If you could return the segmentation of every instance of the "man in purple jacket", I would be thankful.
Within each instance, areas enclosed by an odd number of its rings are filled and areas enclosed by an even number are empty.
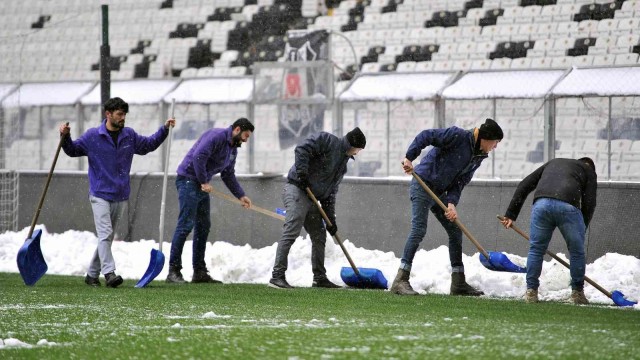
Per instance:
[[[175,126],[175,118],[168,119],[155,134],[148,137],[139,135],[131,128],[125,126],[125,121],[128,110],[128,104],[120,98],[116,97],[108,100],[104,105],[105,118],[99,127],[89,129],[79,139],[72,141],[70,134],[70,127],[66,124],[60,125],[59,130],[63,140],[62,148],[69,157],[88,156],[89,197],[92,208],[98,241],[97,248],[93,255],[85,280],[86,285],[100,286],[99,276],[101,272],[105,275],[106,286],[115,288],[123,283],[121,276],[115,274],[115,263],[111,249],[114,232],[121,217],[121,213],[130,195],[130,179],[129,174],[134,154],[144,155],[157,149],[167,137],[169,126]]]
[[[192,283],[222,283],[210,277],[204,260],[207,240],[211,225],[210,210],[210,193],[213,189],[209,183],[214,175],[220,173],[223,181],[232,194],[241,201],[244,208],[251,208],[251,202],[236,179],[234,170],[237,154],[237,148],[247,141],[254,130],[253,124],[247,118],[240,118],[227,128],[214,128],[204,132],[189,151],[177,169],[176,185],[178,193],[180,210],[177,224],[172,241],[169,264],[169,271],[166,281],[170,283],[184,283],[185,281],[181,273],[182,265],[182,252],[187,237],[193,229],[193,254],[192,261],[193,271]]]
[[[455,295],[480,296],[483,292],[472,287],[466,282],[462,257],[462,231],[454,222],[457,217],[456,207],[463,189],[470,181],[474,173],[480,166],[482,162],[503,138],[503,131],[493,119],[487,119],[479,128],[465,130],[454,126],[449,128],[425,130],[418,134],[409,147],[403,160],[403,170],[409,175],[413,170],[413,162],[427,146],[432,146],[431,150],[424,156],[419,165],[415,167],[415,172],[447,206],[446,212],[441,209],[416,180],[412,179],[410,190],[410,198],[412,205],[412,220],[411,229],[406,242],[399,270],[389,291],[401,295],[417,295],[409,283],[411,267],[420,243],[426,234],[428,214],[430,210],[448,233],[449,241],[449,254],[452,272],[450,294]]]

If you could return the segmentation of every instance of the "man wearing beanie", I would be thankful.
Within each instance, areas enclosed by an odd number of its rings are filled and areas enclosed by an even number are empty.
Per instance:
[[[462,232],[454,222],[457,217],[456,207],[463,189],[470,181],[474,173],[497,145],[503,137],[502,129],[493,119],[487,119],[480,127],[469,130],[461,129],[455,126],[443,129],[427,129],[418,134],[409,147],[402,162],[405,173],[410,174],[414,169],[412,162],[419,156],[422,150],[428,146],[434,146],[415,168],[415,172],[443,202],[449,208],[446,212],[432,199],[416,180],[412,179],[410,187],[410,197],[412,205],[412,223],[410,232],[407,238],[398,273],[390,289],[391,292],[401,295],[418,295],[409,282],[412,263],[419,246],[427,231],[428,212],[431,211],[447,232],[449,239],[449,255],[452,271],[450,295],[458,295],[479,296],[485,294],[466,283],[462,258]]]
[[[288,256],[290,248],[304,227],[311,239],[312,244],[311,257],[313,276],[312,287],[335,288],[341,287],[329,281],[326,275],[326,270],[324,266],[325,254],[326,232],[335,235],[337,231],[335,211],[336,197],[339,185],[347,170],[347,162],[365,148],[366,138],[360,129],[357,127],[341,138],[326,132],[321,132],[310,136],[295,148],[295,162],[289,171],[283,193],[283,200],[286,211],[286,217],[282,235],[278,243],[272,277],[269,283],[270,287],[287,289],[292,287],[286,280],[285,274],[288,266]],[[317,207],[307,195],[308,187],[319,201],[331,222],[332,226],[325,227],[322,217]]]

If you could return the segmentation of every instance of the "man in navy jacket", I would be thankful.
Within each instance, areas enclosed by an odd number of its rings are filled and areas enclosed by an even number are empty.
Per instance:
[[[419,294],[410,286],[409,279],[413,260],[419,246],[427,231],[428,212],[431,211],[447,232],[449,239],[449,254],[452,270],[452,277],[450,291],[450,295],[463,295],[478,296],[484,293],[466,283],[462,258],[462,231],[454,222],[457,217],[456,207],[463,189],[470,181],[474,173],[479,167],[490,151],[494,150],[503,137],[503,131],[493,119],[488,119],[478,128],[466,130],[455,127],[425,130],[418,134],[408,149],[403,164],[404,171],[409,175],[414,169],[412,163],[428,145],[433,147],[415,168],[415,172],[447,206],[448,210],[444,212],[414,178],[410,186],[410,197],[412,205],[412,226],[406,242],[398,273],[390,289],[391,292],[401,295],[414,295]]]
[[[254,130],[253,124],[247,118],[240,118],[227,128],[213,128],[203,133],[186,155],[177,170],[176,186],[178,193],[180,210],[177,224],[172,240],[169,264],[169,271],[166,281],[170,283],[184,283],[185,281],[181,273],[182,265],[182,252],[187,237],[193,229],[193,283],[221,283],[210,277],[204,260],[207,240],[211,225],[210,214],[210,194],[212,187],[209,183],[215,174],[220,173],[223,181],[232,194],[241,201],[243,207],[250,208],[251,202],[238,182],[235,176],[235,166],[237,154],[237,148],[249,139]]]
[[[337,231],[335,208],[336,197],[340,183],[347,171],[347,163],[366,146],[366,137],[357,126],[342,138],[326,132],[321,132],[310,136],[295,148],[295,162],[287,176],[288,181],[283,190],[283,200],[286,210],[286,217],[282,236],[278,243],[272,277],[269,283],[270,287],[286,289],[293,287],[286,281],[285,275],[288,265],[288,256],[290,249],[303,227],[309,234],[312,244],[311,262],[313,274],[312,287],[335,288],[340,287],[328,280],[324,266],[325,254],[326,232],[335,235]],[[317,206],[308,196],[306,192],[308,187],[319,201],[331,222],[332,227],[326,227]]]
[[[101,272],[105,275],[106,287],[117,287],[124,281],[120,276],[115,274],[115,263],[111,249],[114,233],[120,219],[122,210],[130,195],[130,171],[134,154],[144,155],[157,149],[167,137],[169,126],[175,126],[175,118],[168,119],[158,131],[149,137],[139,135],[131,128],[125,126],[126,115],[128,111],[128,104],[120,98],[116,97],[108,100],[104,105],[105,118],[99,127],[89,129],[79,139],[72,141],[70,134],[70,128],[66,123],[59,126],[60,133],[63,138],[62,148],[69,157],[88,156],[89,198],[92,208],[98,241],[98,246],[92,257],[85,280],[86,285],[100,286],[99,277]]]

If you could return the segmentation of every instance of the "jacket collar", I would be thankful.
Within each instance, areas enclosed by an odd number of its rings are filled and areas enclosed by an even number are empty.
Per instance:
[[[474,128],[472,132],[472,138],[473,154],[476,155],[489,155],[481,151],[480,146],[479,132],[479,128]]]
[[[343,153],[346,156],[347,151],[352,147],[345,136],[342,139],[342,145]],[[354,156],[348,156],[350,158],[355,160]]]

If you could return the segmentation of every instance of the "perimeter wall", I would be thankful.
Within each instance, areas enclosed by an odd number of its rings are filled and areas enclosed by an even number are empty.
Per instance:
[[[361,247],[393,252],[400,258],[410,226],[411,212],[408,195],[409,177],[393,179],[347,177],[342,181],[337,203],[337,220],[341,237]],[[616,253],[640,257],[640,183],[599,182],[598,205],[587,235],[586,249],[588,263],[608,253]],[[497,221],[496,214],[503,214],[519,181],[473,181],[465,188],[458,209],[461,221],[487,251],[497,251],[526,256],[529,244],[514,231],[504,229]],[[96,232],[88,199],[88,180],[85,172],[55,172],[37,223],[46,226],[48,232],[57,233],[73,230]],[[224,241],[237,245],[249,245],[254,248],[270,246],[277,242],[281,234],[282,222],[254,211],[246,210],[226,200],[212,197],[212,229],[208,241]],[[158,239],[162,185],[162,173],[137,173],[132,175],[131,194],[126,214],[129,220],[117,229],[116,240],[135,241],[142,239]],[[281,191],[286,180],[282,175],[272,176],[238,176],[239,181],[254,204],[273,211],[282,206]],[[19,172],[19,204],[18,229],[29,227],[47,177],[47,171]],[[178,215],[178,203],[173,174],[169,176],[166,205],[164,241],[171,242]],[[430,250],[448,243],[446,234],[435,218],[430,214],[428,233],[420,248]],[[532,193],[527,200],[516,224],[528,234]],[[567,254],[566,244],[557,230],[548,250],[553,252]],[[466,237],[463,241],[463,251],[470,256],[478,251]],[[216,189],[229,193],[218,176],[211,182]],[[148,253],[143,253],[140,258],[148,259]]]

